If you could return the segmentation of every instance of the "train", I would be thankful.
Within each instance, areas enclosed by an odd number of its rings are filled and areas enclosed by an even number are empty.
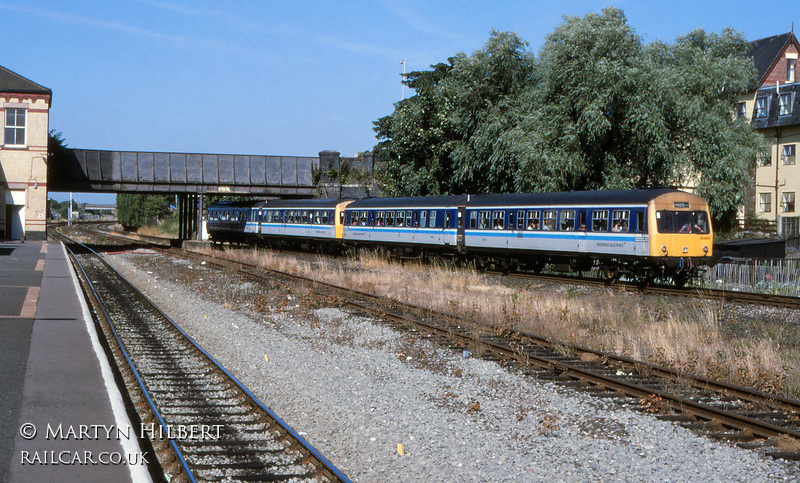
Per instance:
[[[637,281],[670,280],[680,287],[714,263],[712,250],[713,236],[708,203],[699,196],[672,188],[508,194],[458,195],[390,198],[239,201],[216,203],[208,207],[207,228],[210,240],[215,243],[241,243],[331,251],[368,247],[382,249],[400,256],[442,256],[473,261],[477,267],[540,272],[544,268],[560,272],[594,272],[611,281],[624,277]]]

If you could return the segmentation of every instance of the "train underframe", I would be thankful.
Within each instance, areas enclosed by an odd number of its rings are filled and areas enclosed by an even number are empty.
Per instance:
[[[594,273],[612,284],[622,278],[644,284],[648,284],[658,280],[665,282],[670,281],[679,287],[699,276],[710,262],[708,257],[642,257],[603,255],[592,255],[584,253],[557,253],[538,251],[514,251],[464,248],[453,245],[432,245],[427,247],[416,245],[394,244],[390,246],[379,242],[302,238],[287,236],[262,236],[244,233],[220,232],[212,235],[213,243],[234,243],[267,247],[275,249],[289,249],[331,254],[339,254],[364,248],[379,250],[397,259],[422,259],[438,257],[471,262],[480,270],[496,270],[506,273],[517,271],[529,271],[538,273],[544,270],[561,273]]]

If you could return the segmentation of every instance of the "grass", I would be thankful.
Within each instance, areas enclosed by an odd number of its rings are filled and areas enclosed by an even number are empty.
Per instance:
[[[294,273],[483,321],[493,326],[497,332],[515,329],[552,339],[610,352],[674,368],[679,370],[794,398],[800,397],[800,327],[787,321],[744,317],[720,302],[637,295],[608,289],[535,283],[516,285],[495,281],[473,270],[442,262],[430,264],[398,263],[373,252],[360,252],[345,263],[321,257],[304,261],[262,250],[231,251],[229,256],[270,268]]]

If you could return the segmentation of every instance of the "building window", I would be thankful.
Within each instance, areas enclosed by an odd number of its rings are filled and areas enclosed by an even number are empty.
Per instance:
[[[796,163],[796,159],[795,152],[796,154],[795,144],[787,144],[782,147],[781,157],[784,165],[793,165]]]
[[[766,213],[771,212],[771,193],[759,193],[759,212]]]
[[[756,118],[763,118],[767,117],[768,113],[768,97],[761,97],[756,99]]]
[[[746,119],[746,102],[739,102],[737,105],[736,111],[736,115],[737,119]]]
[[[791,114],[792,110],[792,93],[788,93],[779,95],[779,115],[783,116]]]
[[[787,213],[793,213],[795,210],[795,192],[786,192],[782,194],[781,202],[781,206],[782,212]]]
[[[795,82],[796,66],[796,59],[787,59],[787,82],[790,83]]]
[[[11,146],[25,146],[26,110],[21,108],[5,108],[5,139],[4,144]]]
[[[766,167],[771,166],[771,153],[767,152],[760,151],[757,156],[758,162],[760,167]]]
[[[798,223],[799,217],[787,217],[782,219],[782,235],[788,237],[796,237],[800,236],[800,223]]]

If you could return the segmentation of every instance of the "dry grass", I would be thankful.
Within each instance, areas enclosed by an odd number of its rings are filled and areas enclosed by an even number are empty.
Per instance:
[[[610,289],[601,290],[578,287],[548,286],[530,284],[524,287],[512,287],[492,282],[476,271],[441,262],[428,265],[413,263],[399,264],[373,252],[361,253],[347,263],[320,257],[311,261],[303,261],[265,251],[230,251],[237,259],[275,269],[294,273],[483,321],[493,325],[498,332],[514,329],[599,350],[607,351],[675,368],[683,371],[791,397],[800,396],[800,366],[797,346],[784,346],[781,341],[800,340],[800,334],[787,337],[786,330],[742,335],[724,329],[720,319],[724,307],[715,302],[639,296]]]

